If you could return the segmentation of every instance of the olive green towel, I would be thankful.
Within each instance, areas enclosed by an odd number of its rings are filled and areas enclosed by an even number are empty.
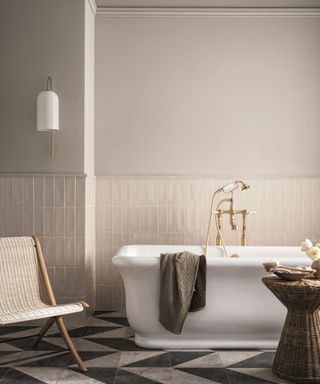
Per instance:
[[[205,306],[206,290],[206,257],[193,254],[185,251],[185,252],[170,254],[161,254],[160,259],[160,314],[159,321],[167,330],[176,334],[180,334],[188,312],[200,310]]]

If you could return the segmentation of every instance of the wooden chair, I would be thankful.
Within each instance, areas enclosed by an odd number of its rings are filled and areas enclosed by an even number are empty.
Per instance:
[[[81,371],[87,371],[86,367],[75,348],[69,336],[62,318],[65,315],[80,312],[89,307],[87,303],[81,301],[74,303],[57,305],[49,279],[40,243],[37,237],[34,236],[30,237],[20,237],[0,238],[0,326],[3,325],[27,321],[47,318],[46,322],[41,330],[35,343],[36,347],[46,333],[55,322],[65,342]],[[48,304],[44,302],[46,296]]]

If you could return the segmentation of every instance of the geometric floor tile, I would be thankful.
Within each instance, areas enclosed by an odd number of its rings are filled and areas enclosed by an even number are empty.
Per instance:
[[[96,380],[87,376],[80,372],[68,369],[64,369],[58,379],[57,383],[60,384],[100,384],[104,382],[97,380]]]
[[[128,325],[128,321],[122,313],[109,311],[98,311],[79,327],[68,327],[74,343],[81,357],[88,368],[88,372],[80,372],[58,331],[53,327],[36,349],[32,346],[41,326],[4,326],[0,328],[0,384],[145,384],[287,384],[284,380],[279,379],[272,374],[271,368],[274,357],[274,351],[247,350],[177,350],[147,349],[137,346],[134,341],[134,334]]]
[[[97,368],[101,367],[108,368],[117,368],[119,364],[120,356],[121,352],[114,352],[116,353],[103,354],[105,355],[101,356],[91,359],[85,361],[87,368]],[[77,368],[77,364],[73,364],[69,367],[72,368]],[[90,372],[96,370],[94,369],[95,370],[90,370]]]
[[[274,352],[264,352],[249,358],[245,360],[240,361],[232,365],[229,365],[229,368],[271,368],[272,366],[273,361],[274,357]]]
[[[172,375],[172,383],[177,384],[218,384],[221,383],[216,381],[203,378],[204,377],[195,376],[186,372],[175,369],[174,368]]]
[[[150,379],[136,374],[122,369],[118,369],[114,383],[115,384],[162,384],[161,382]]]
[[[214,383],[229,384],[228,373],[226,369],[222,368],[213,368],[209,367],[211,368],[179,368],[176,370],[181,371],[187,373],[199,378],[198,379],[201,383],[201,379],[206,379]]]
[[[273,375],[271,370],[267,368],[249,368],[251,369],[245,368],[231,368],[231,370],[257,378],[271,382],[280,384],[284,384],[288,383],[288,382],[284,380]]]
[[[158,353],[157,355],[146,358],[126,365],[126,367],[171,367],[170,358],[170,353],[168,352],[161,352],[163,353]]]
[[[121,367],[122,370],[135,375],[140,376],[146,379],[152,380],[154,382],[158,382],[164,384],[172,384],[172,368],[168,367],[169,368],[149,367]]]
[[[242,360],[246,360],[262,353],[261,351],[219,351],[219,354],[221,358],[223,366],[225,367],[234,365],[237,363],[241,362]]]
[[[38,384],[45,383],[41,380],[39,380],[18,370],[14,369],[11,369],[7,371],[7,372],[1,379],[1,384],[16,384],[20,383],[27,384]]]
[[[60,376],[62,372],[63,368],[50,368],[48,367],[44,370],[43,368],[33,367],[16,367],[15,369],[20,372],[29,376],[30,377],[37,379],[43,382],[48,384],[52,384],[56,383]]]
[[[98,368],[87,370],[89,371],[82,374],[86,376],[86,378],[90,380],[91,379],[107,384],[113,384],[116,375],[117,369],[117,368],[104,367],[102,368]]]
[[[122,351],[120,355],[119,365],[120,367],[127,366],[134,366],[133,364],[137,362],[148,360],[149,360],[165,353],[166,352],[160,351],[137,351],[139,352],[131,351]],[[169,361],[169,365],[170,367],[170,363]]]
[[[222,367],[222,362],[218,352],[203,352],[182,351],[178,352],[170,352],[171,365],[177,368],[186,368],[190,367],[195,368],[207,367],[211,367],[215,368]]]
[[[109,351],[111,352],[116,351],[115,350],[107,346],[102,345],[84,338],[72,338],[72,340],[78,352],[83,351]],[[66,350],[67,348],[64,341],[61,337],[56,337],[58,338],[51,338],[47,340],[49,341],[51,345],[62,348],[62,349]]]

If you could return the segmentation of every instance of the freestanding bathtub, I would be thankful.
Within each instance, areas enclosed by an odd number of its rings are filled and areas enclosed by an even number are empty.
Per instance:
[[[241,258],[225,258],[220,247],[209,247],[207,259],[207,303],[205,308],[198,312],[188,314],[181,335],[176,335],[166,331],[158,321],[159,313],[160,253],[171,252],[179,252],[185,250],[198,254],[203,254],[203,248],[199,246],[138,245],[121,247],[117,254],[113,258],[113,263],[119,270],[124,282],[126,297],[126,311],[129,323],[135,332],[135,341],[137,345],[147,348],[186,348],[191,349],[214,348],[258,348],[267,349],[276,347],[279,339],[286,312],[283,306],[261,282],[261,278],[266,275],[262,265],[263,261],[278,260],[285,265],[310,265],[310,261],[298,247],[227,247],[229,254],[237,253]]]

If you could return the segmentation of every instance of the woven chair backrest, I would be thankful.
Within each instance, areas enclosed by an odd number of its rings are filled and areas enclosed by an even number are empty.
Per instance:
[[[15,313],[35,307],[40,303],[43,290],[40,275],[40,271],[34,242],[31,237],[12,237],[8,238],[0,238],[0,314],[10,314]]]

